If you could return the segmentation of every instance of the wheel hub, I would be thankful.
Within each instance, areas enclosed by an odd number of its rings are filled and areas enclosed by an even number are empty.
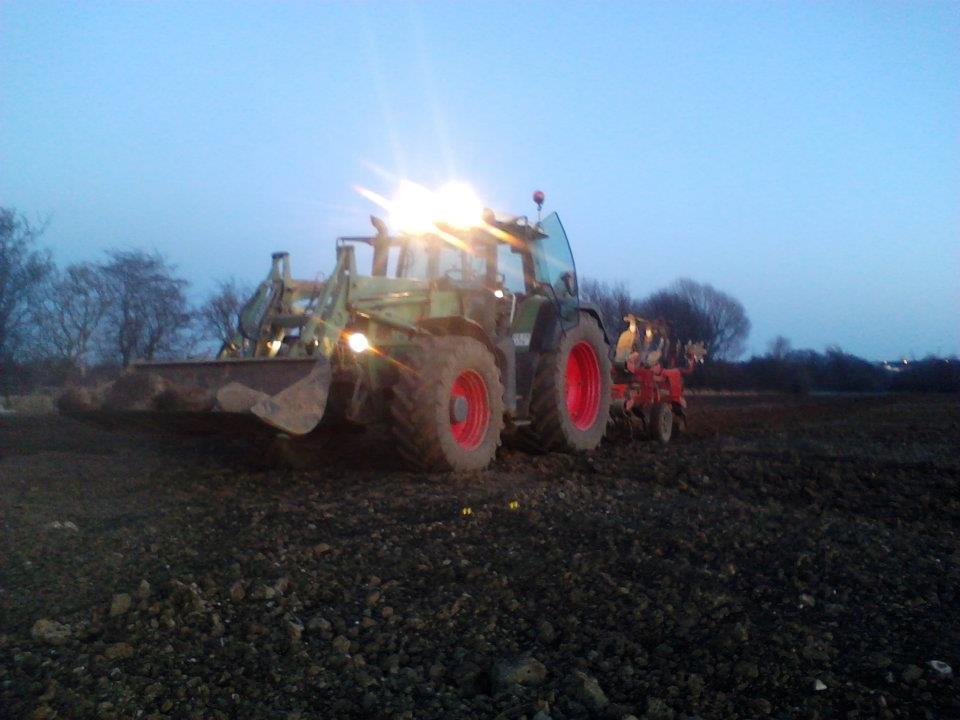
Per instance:
[[[469,404],[465,396],[457,395],[453,395],[450,401],[450,420],[451,424],[464,423],[468,416]]]
[[[575,427],[581,430],[587,430],[595,423],[601,403],[601,389],[602,385],[598,358],[595,350],[590,343],[583,341],[574,345],[568,356],[566,366],[566,404],[568,414]]]
[[[481,374],[469,368],[458,375],[451,388],[449,411],[451,432],[455,441],[465,450],[474,450],[481,445],[486,435],[490,420],[490,405],[487,393],[487,386]]]

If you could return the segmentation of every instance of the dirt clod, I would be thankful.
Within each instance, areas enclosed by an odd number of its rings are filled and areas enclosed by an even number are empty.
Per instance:
[[[128,612],[132,604],[132,600],[129,594],[123,593],[114,595],[112,599],[109,613],[111,617],[114,617],[122,615]]]
[[[36,639],[51,645],[63,645],[70,637],[71,632],[69,626],[47,619],[38,619],[31,628],[31,636]]]
[[[490,673],[495,686],[502,689],[513,685],[534,686],[542,684],[548,674],[545,666],[535,658],[529,657],[522,657],[502,661],[496,664]]]
[[[125,642],[118,642],[107,647],[104,653],[105,657],[110,660],[121,659],[126,659],[132,657],[134,653],[134,647]]]
[[[600,686],[596,678],[590,676],[579,670],[574,672],[571,682],[571,694],[588,708],[593,711],[600,711],[608,705],[610,701]]]

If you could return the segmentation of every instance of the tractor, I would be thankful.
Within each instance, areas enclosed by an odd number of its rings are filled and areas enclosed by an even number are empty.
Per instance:
[[[583,451],[595,448],[603,438],[610,414],[612,375],[611,343],[598,308],[580,299],[574,261],[566,233],[556,212],[535,221],[523,216],[503,216],[486,209],[470,228],[437,222],[426,232],[390,234],[384,221],[372,215],[373,235],[337,239],[335,268],[326,280],[294,280],[288,253],[273,253],[269,274],[240,312],[237,335],[225,343],[214,360],[137,363],[101,395],[72,393],[60,405],[69,412],[93,411],[256,417],[277,433],[304,436],[322,424],[387,425],[403,460],[422,471],[465,471],[489,465],[504,437],[514,435],[525,445],[547,451]],[[357,249],[373,255],[369,275],[357,272]],[[540,210],[544,196],[538,191],[534,197]]]

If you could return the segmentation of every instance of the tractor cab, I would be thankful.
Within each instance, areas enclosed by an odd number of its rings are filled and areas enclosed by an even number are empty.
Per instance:
[[[426,280],[448,280],[464,282],[479,282],[515,295],[556,295],[562,298],[576,298],[578,294],[575,266],[568,239],[557,214],[553,213],[539,223],[531,224],[526,217],[499,217],[487,210],[482,225],[464,230],[438,224],[437,232],[389,235],[382,220],[375,217],[370,218],[379,232],[375,238],[341,238],[341,241],[362,241],[375,248],[371,276]]]
[[[499,240],[498,256],[503,266],[501,270],[504,282],[516,294],[525,296],[538,295],[555,298],[559,302],[567,303],[579,299],[575,265],[567,236],[557,214],[552,212],[548,217],[532,226],[525,217],[511,218],[499,221],[493,217],[489,223],[490,233]]]
[[[482,222],[472,228],[458,228],[438,223],[434,232],[389,234],[383,221],[373,216],[371,220],[378,232],[374,238],[341,238],[341,242],[362,242],[373,247],[371,277],[397,280],[426,288],[456,291],[465,297],[465,314],[495,336],[509,335],[517,317],[527,315],[530,320],[544,303],[554,307],[564,330],[577,324],[580,305],[576,270],[568,239],[558,215],[554,213],[535,223],[522,216],[500,216],[486,209]]]
[[[381,296],[376,308],[363,309],[352,299],[349,304],[353,311],[362,310],[363,318],[348,328],[348,332],[365,332],[374,346],[410,343],[410,336],[396,322],[401,303],[407,309],[405,322],[434,335],[458,335],[476,338],[494,353],[503,379],[503,397],[507,412],[519,422],[531,416],[537,373],[542,371],[543,355],[553,351],[564,336],[581,325],[586,312],[589,324],[599,325],[600,337],[605,339],[599,311],[580,302],[576,270],[568,238],[558,215],[554,212],[536,223],[523,216],[499,215],[488,209],[473,227],[459,228],[437,222],[429,232],[389,234],[385,223],[377,218],[371,219],[378,232],[376,237],[362,240],[373,247],[372,273],[363,283]],[[576,376],[601,377],[597,352],[609,353],[598,345],[582,348],[584,368],[571,370]],[[593,427],[593,418],[588,417],[596,400],[592,395],[584,403],[584,422]],[[388,304],[397,307],[389,319],[384,312]],[[584,392],[594,395],[600,379]],[[350,298],[365,297],[368,291],[352,294]]]

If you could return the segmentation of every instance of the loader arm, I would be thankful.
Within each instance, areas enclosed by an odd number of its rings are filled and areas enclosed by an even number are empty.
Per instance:
[[[342,245],[337,248],[337,262],[330,279],[326,282],[314,309],[301,330],[301,341],[297,346],[299,352],[310,352],[312,347],[325,358],[330,358],[340,340],[349,318],[348,306],[350,281],[356,274],[356,268],[354,248],[349,245]]]
[[[350,280],[356,273],[354,248],[348,244],[337,247],[337,262],[335,268],[301,327],[299,341],[292,348],[290,357],[314,357],[315,362],[307,375],[272,396],[260,398],[250,409],[252,413],[269,425],[281,431],[296,435],[303,435],[313,430],[321,421],[325,411],[332,377],[331,358],[340,340],[349,317],[348,300]],[[225,400],[222,392],[218,398],[221,402]]]

